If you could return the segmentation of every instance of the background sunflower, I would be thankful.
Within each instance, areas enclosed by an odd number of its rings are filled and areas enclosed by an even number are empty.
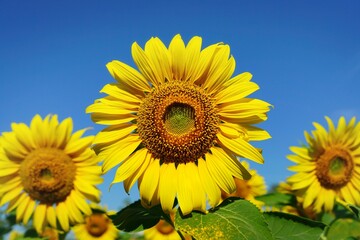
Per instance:
[[[97,158],[89,147],[93,141],[93,136],[82,137],[86,129],[80,130],[73,133],[73,123],[70,117],[59,123],[56,115],[49,115],[43,119],[37,114],[31,121],[30,127],[23,123],[12,123],[12,132],[4,132],[0,138],[0,206],[7,204],[7,212],[16,211],[16,221],[22,221],[25,225],[31,219],[37,232],[42,233],[45,227],[49,225],[54,228],[61,228],[65,231],[69,231],[69,225],[83,221],[82,213],[91,214],[91,210],[87,203],[87,200],[96,202],[100,200],[100,192],[94,185],[102,183],[101,173]]]
[[[327,131],[323,126],[318,123],[313,123],[315,130],[313,130],[311,135],[305,131],[305,137],[308,145],[297,147],[291,147],[290,150],[295,154],[287,156],[289,160],[298,164],[288,169],[297,173],[291,176],[287,180],[291,185],[292,189],[295,190],[297,195],[303,197],[303,207],[306,208],[312,205],[317,214],[323,210],[328,211],[332,211],[336,199],[343,200],[350,204],[360,205],[360,170],[359,166],[360,162],[360,138],[358,137],[360,133],[360,123],[356,123],[356,119],[354,116],[347,124],[344,117],[339,118],[336,128],[331,119],[326,117],[329,129]]]

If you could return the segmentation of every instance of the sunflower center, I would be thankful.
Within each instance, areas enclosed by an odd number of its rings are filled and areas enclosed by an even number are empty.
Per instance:
[[[352,175],[353,167],[353,162],[351,156],[346,151],[339,149],[333,148],[335,149],[327,149],[323,154],[318,157],[317,162],[316,175],[319,180],[320,184],[324,187],[330,189],[338,189],[346,185],[350,180]]]
[[[185,162],[195,161],[202,156],[209,150],[213,143],[217,133],[219,120],[213,100],[199,87],[191,85],[186,82],[180,82],[176,81],[164,84],[147,95],[139,109],[137,122],[139,135],[145,147],[152,153],[155,158],[159,158],[163,162],[187,163]]]
[[[75,176],[75,166],[71,158],[62,151],[63,150],[52,148],[40,148],[32,152],[25,158],[20,167],[20,175],[24,189],[29,195],[30,197],[43,203],[52,204],[64,200],[69,194],[73,188],[73,183]]]
[[[185,134],[189,132],[193,129],[194,129],[195,121],[195,115],[194,108],[189,105],[181,103],[174,103],[167,107],[165,111],[164,117],[165,127],[168,132],[173,134],[176,135],[180,135]]]
[[[92,214],[92,215],[86,218],[86,228],[89,234],[95,237],[99,237],[103,235],[107,230],[109,225],[110,220],[102,214]]]
[[[163,220],[161,220],[157,223],[156,228],[158,231],[159,232],[164,235],[168,235],[175,231],[173,227],[167,222]]]

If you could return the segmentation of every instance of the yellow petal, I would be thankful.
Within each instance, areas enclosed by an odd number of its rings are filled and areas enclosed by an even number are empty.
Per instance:
[[[9,205],[7,207],[6,213],[10,213],[12,211],[17,207],[21,204],[20,203],[24,202],[25,199],[29,198],[26,193],[21,193],[21,194],[9,202]]]
[[[25,211],[27,207],[28,206],[30,201],[34,201],[27,196],[27,195],[25,196],[23,201],[19,203],[19,205],[16,209],[16,221],[19,222],[23,217],[25,213]],[[25,195],[24,193],[23,195]]]
[[[94,136],[88,136],[77,140],[73,140],[72,142],[71,138],[68,144],[67,144],[65,149],[64,150],[65,153],[71,156],[77,156],[84,152],[87,148],[89,148],[92,143]]]
[[[59,124],[57,128],[57,132],[56,137],[57,135],[55,147],[57,147],[63,149],[66,145],[66,143],[70,140],[71,134],[73,130],[73,123],[72,118],[66,118]]]
[[[211,150],[214,157],[223,162],[223,163],[231,174],[235,177],[239,179],[250,179],[251,177],[250,173],[244,168],[238,160],[233,158],[226,153],[223,149],[215,147],[211,148]]]
[[[262,164],[264,161],[262,156],[257,149],[254,148],[254,147],[244,140],[240,138],[234,139],[229,139],[225,137],[220,133],[221,134],[217,134],[217,137],[220,142],[223,146],[231,151],[238,156],[249,159]]]
[[[162,208],[165,212],[170,212],[173,210],[174,202],[176,196],[177,190],[177,179],[178,181],[177,171],[175,165],[175,163],[171,163],[167,164],[163,163],[165,164],[162,164],[160,170],[159,191],[160,200]]]
[[[46,204],[42,204],[40,203],[36,208],[34,213],[33,224],[35,228],[38,233],[42,233],[42,232],[44,228],[44,224],[46,213]]]
[[[139,69],[146,79],[152,83],[156,87],[163,83],[164,79],[159,79],[156,70],[156,68],[141,47],[140,47],[136,42],[132,44],[131,52],[132,50],[132,56],[135,63]],[[149,86],[149,88],[147,91],[151,90]]]
[[[135,118],[135,116],[131,114],[117,115],[113,114],[97,113],[92,113],[91,116],[92,121],[93,121],[98,124],[107,125],[114,125],[126,123],[134,120]],[[86,111],[87,113],[89,112],[87,111]]]
[[[173,76],[175,80],[179,80],[183,79],[183,76],[185,68],[185,45],[180,35],[178,33],[172,40],[170,43],[169,47],[169,51],[171,56],[172,62],[171,60],[172,66],[172,68]]]
[[[198,168],[194,162],[191,162],[186,164],[186,173],[187,171],[188,178],[192,184],[189,189],[189,190],[192,194],[193,209],[196,210],[203,211],[201,212],[206,212],[206,195],[202,185],[200,179],[198,171]]]
[[[169,51],[159,38],[155,37],[157,38],[152,38],[146,43],[144,51],[148,57],[148,60],[150,60],[154,69],[154,75],[155,73],[157,77],[162,83],[165,79],[170,80],[172,80],[173,79],[172,72],[170,64],[171,64]]]
[[[128,178],[135,173],[145,160],[146,156],[148,152],[147,149],[143,148],[138,150],[127,158],[118,168],[115,175],[111,185],[115,183],[121,182]]]
[[[125,123],[123,124],[110,126],[104,129],[96,135],[95,140],[94,138],[93,144],[103,143],[107,143],[115,141],[121,139],[125,137],[131,133],[136,129],[137,129],[137,125],[130,123]]]
[[[234,101],[245,97],[258,90],[260,88],[259,87],[256,83],[252,82],[239,82],[241,83],[234,84],[229,86],[215,95],[216,100],[215,103],[218,104],[226,103]]]
[[[85,200],[85,198],[80,193],[76,191],[72,191],[69,197],[73,198],[73,200],[77,207],[86,215],[90,215],[91,213],[92,212],[90,207]]]
[[[0,206],[2,206],[6,203],[12,200],[18,196],[20,195],[23,190],[24,189],[20,186],[17,187],[7,192],[1,197]]]
[[[13,131],[17,137],[18,141],[25,147],[29,150],[35,149],[36,147],[35,143],[30,130],[28,126],[26,124],[22,123],[17,124],[13,123],[12,124],[11,126]]]
[[[25,211],[23,219],[23,224],[27,224],[31,216],[34,211],[34,210],[36,203],[34,200],[30,200],[30,201],[26,209],[25,210]]]
[[[106,65],[109,71],[116,80],[121,84],[125,84],[129,86],[134,89],[145,92],[147,92],[151,91],[151,89],[148,83],[144,77],[137,71],[131,67],[119,61],[114,60]]]
[[[47,220],[49,223],[53,228],[57,228],[56,219],[56,215],[55,210],[53,206],[47,206],[46,216]]]
[[[82,215],[79,209],[77,208],[75,203],[71,197],[67,197],[67,199],[65,201],[65,205],[68,210],[69,217],[72,222],[76,223],[80,223],[84,220]]]
[[[136,96],[122,89],[121,89],[120,85],[115,83],[110,83],[112,84],[106,84],[100,91],[101,93],[105,93],[113,97],[126,102],[138,104],[141,103],[141,99]]]
[[[124,188],[127,194],[133,185],[135,183],[148,167],[152,158],[151,153],[147,152],[147,154],[142,164],[135,173],[134,173],[128,178],[124,180]]]
[[[235,183],[233,177],[230,172],[224,164],[223,162],[219,161],[220,160],[213,155],[209,153],[208,152],[205,156],[205,158],[206,164],[210,174],[219,187],[229,194],[235,191],[236,189]]]
[[[64,231],[69,231],[69,222],[68,211],[66,207],[64,202],[58,202],[55,209],[57,218],[58,219],[61,226]]]
[[[185,50],[185,63],[184,80],[189,80],[193,82],[196,74],[196,68],[197,68],[200,57],[201,48],[202,42],[202,38],[197,36],[194,36],[188,43]]]
[[[309,152],[307,148],[301,147],[293,146],[289,148],[291,149],[290,150],[294,153],[298,155],[300,157],[307,160],[312,160],[310,156],[309,157]]]
[[[179,164],[177,167],[177,177],[178,175],[177,185],[178,197],[177,195],[178,203],[182,213],[185,215],[190,214],[193,209],[193,196],[192,191],[189,189],[192,188],[192,184],[191,180],[192,180],[187,171],[186,165],[184,164]]]
[[[207,195],[209,199],[209,203],[211,207],[215,207],[216,206],[220,203],[221,199],[221,192],[219,188],[211,176],[209,172],[206,164],[204,160],[199,158],[198,163],[198,168],[200,180]]]
[[[149,165],[142,178],[140,186],[140,194],[141,200],[150,206],[154,204],[151,201],[154,195],[155,195],[155,191],[158,185],[159,179],[160,168],[160,164],[159,159],[154,159]]]
[[[100,191],[90,183],[86,182],[79,178],[78,178],[74,180],[74,185],[75,189],[84,194],[87,198],[91,200],[91,201],[98,202],[100,201]]]
[[[132,154],[137,147],[138,147],[141,142],[141,139],[136,135],[131,136],[131,135],[124,139],[114,144],[109,148],[99,154],[99,157],[103,158],[104,162],[102,166],[102,171],[105,173],[114,167],[119,164],[124,160],[131,154]]]

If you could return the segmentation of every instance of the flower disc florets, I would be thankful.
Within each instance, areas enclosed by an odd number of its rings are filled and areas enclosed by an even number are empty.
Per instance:
[[[213,144],[218,128],[219,119],[215,110],[214,104],[210,97],[199,87],[180,82],[172,82],[163,85],[149,93],[144,101],[140,106],[138,114],[138,132],[146,148],[153,154],[155,158],[159,158],[164,162],[168,162],[182,163],[196,160],[207,152]]]

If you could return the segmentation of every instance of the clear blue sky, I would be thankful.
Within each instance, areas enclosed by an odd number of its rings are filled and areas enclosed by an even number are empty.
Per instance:
[[[158,36],[167,44],[175,34],[180,33],[186,42],[194,35],[202,36],[204,46],[218,42],[224,42],[230,45],[237,64],[236,73],[247,71],[253,73],[253,81],[259,84],[261,89],[251,96],[268,101],[275,106],[269,113],[269,120],[260,126],[269,131],[273,138],[255,145],[264,149],[265,165],[251,163],[251,167],[256,169],[264,176],[269,186],[283,180],[292,173],[285,169],[292,164],[285,158],[290,152],[288,147],[304,141],[303,130],[313,130],[312,122],[316,121],[325,124],[324,115],[336,119],[342,115],[360,118],[360,1],[266,1],[194,1],[59,1],[36,1],[0,0],[0,132],[9,131],[11,122],[24,122],[28,124],[34,115],[38,113],[44,116],[50,113],[57,114],[61,120],[69,116],[73,118],[76,129],[93,127],[89,134],[95,134],[103,127],[94,125],[84,109],[97,98],[102,96],[99,92],[103,85],[113,81],[105,67],[106,62],[116,59],[134,66],[129,48],[135,40],[142,46],[151,36]],[[103,203],[114,209],[121,206],[126,196],[121,184],[115,185],[108,193],[108,187],[115,172],[111,172],[105,176],[105,183],[100,186],[103,191]],[[133,188],[130,196],[132,200],[137,199],[137,189]]]

